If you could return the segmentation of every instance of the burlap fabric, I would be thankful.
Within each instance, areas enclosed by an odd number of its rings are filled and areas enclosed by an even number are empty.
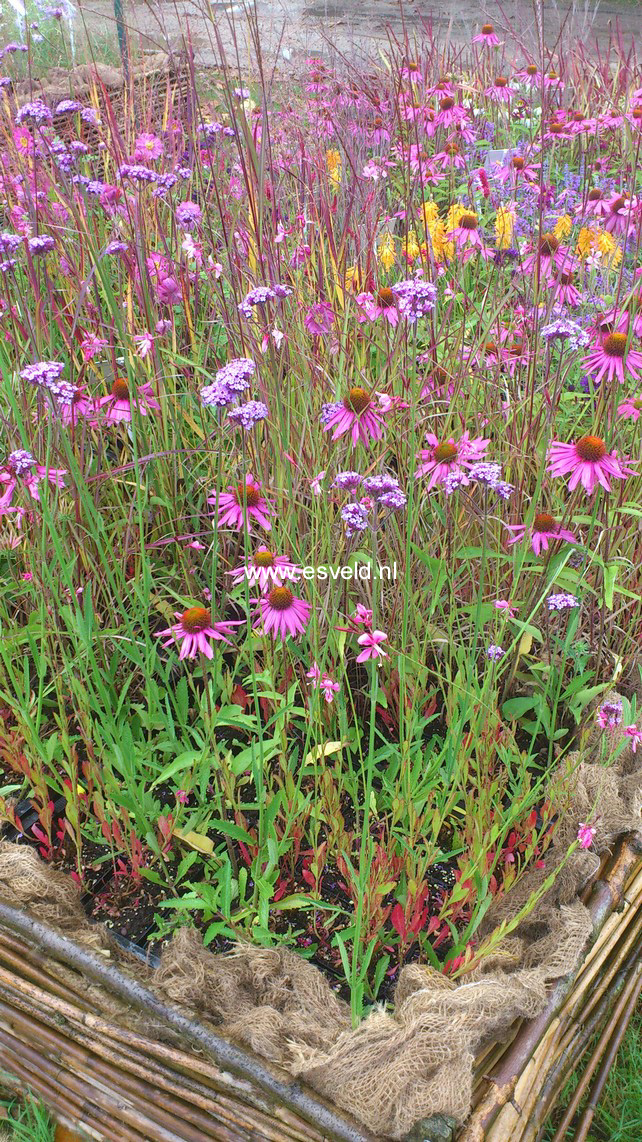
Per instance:
[[[588,912],[577,896],[599,866],[598,854],[606,851],[619,833],[642,831],[642,769],[628,743],[615,762],[612,753],[624,739],[620,731],[610,733],[608,757],[604,755],[604,735],[593,735],[582,757],[569,757],[552,781],[565,807],[543,864],[489,909],[478,934],[481,939],[516,917],[554,869],[559,873],[529,914],[476,969],[454,981],[428,966],[408,965],[400,973],[392,1012],[378,1006],[353,1030],[349,1010],[320,971],[290,951],[241,945],[230,955],[212,955],[194,930],[180,929],[163,953],[161,967],[155,972],[130,962],[112,945],[111,956],[168,1001],[302,1079],[377,1134],[401,1140],[418,1120],[443,1112],[462,1122],[469,1112],[474,1058],[484,1044],[502,1038],[517,1019],[535,1017],[545,1006],[549,982],[576,968],[592,931]],[[82,911],[78,887],[67,877],[44,866],[31,849],[6,843],[0,845],[0,896],[97,951],[110,945],[105,928],[89,923]],[[593,850],[568,852],[580,822],[592,817],[597,828]],[[113,1010],[126,1024],[140,1026],[140,1017],[115,1000]]]

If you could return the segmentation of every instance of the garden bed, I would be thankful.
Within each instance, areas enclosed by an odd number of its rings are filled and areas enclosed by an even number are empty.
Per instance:
[[[292,1140],[457,1139],[463,1142],[536,1142],[560,1092],[599,1032],[580,1094],[603,1057],[612,1062],[609,1041],[617,1045],[642,985],[642,839],[638,833],[617,837],[618,830],[639,820],[640,779],[633,754],[614,739],[621,758],[605,769],[598,760],[574,765],[573,810],[578,813],[597,795],[604,809],[594,844],[603,860],[579,850],[566,857],[567,840],[559,835],[538,875],[541,891],[537,904],[479,967],[453,982],[431,969],[410,963],[400,971],[392,1014],[374,1010],[356,1030],[350,1030],[349,1007],[337,997],[324,973],[285,950],[240,947],[219,956],[205,950],[198,932],[181,929],[163,949],[156,969],[115,941],[104,926],[87,920],[90,897],[66,874],[44,865],[33,844],[2,841],[0,848],[0,1040],[5,1070],[34,1091],[61,1120],[75,1123],[96,1139],[150,1139]]]
[[[117,1139],[423,1138],[458,1129],[465,1140],[536,1142],[564,1080],[598,1036],[579,1088],[598,1093],[638,991],[642,777],[640,758],[642,299],[642,72],[614,39],[606,59],[509,58],[490,25],[464,50],[435,42],[397,44],[362,69],[315,58],[278,83],[262,64],[258,23],[249,20],[251,74],[223,59],[215,82],[196,78],[190,61],[122,77],[97,66],[35,85],[37,43],[6,45],[0,121],[0,426],[7,453],[0,465],[0,858],[0,1037],[17,1076],[60,1113]]]
[[[372,1133],[292,1078],[158,998],[151,973],[138,970],[132,961],[96,954],[108,941],[94,928],[94,948],[62,935],[56,927],[37,921],[38,903],[33,903],[29,914],[6,901],[0,893],[0,1042],[3,1076],[38,1095],[58,1120],[94,1139],[118,1142],[215,1139],[224,1142],[304,1142],[325,1139],[335,1142],[376,1142]],[[525,1142],[536,1139],[569,1073],[579,1066],[590,1038],[602,1028],[623,1030],[622,1014],[630,1015],[640,987],[640,949],[642,942],[642,852],[624,837],[586,896],[595,941],[579,966],[558,981],[538,1019],[513,1027],[500,1043],[489,1045],[476,1059],[475,1105],[470,1121],[452,1134],[453,1119],[439,1115],[423,1120],[407,1137],[434,1142],[456,1138],[461,1142]],[[31,870],[23,852],[7,863],[6,845],[0,863],[5,873],[12,864],[18,885]],[[64,914],[60,882],[54,893],[60,918],[67,928],[71,917]],[[602,1050],[608,1047],[609,1035],[602,1036]],[[593,1070],[602,1054],[594,1051]]]

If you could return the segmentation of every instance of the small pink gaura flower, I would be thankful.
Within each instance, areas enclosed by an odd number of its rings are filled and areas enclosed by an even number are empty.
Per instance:
[[[340,690],[340,684],[334,681],[326,674],[324,674],[320,681],[319,685],[325,699],[326,703],[331,704],[334,699],[334,695]]]
[[[504,600],[500,599],[494,601],[493,605],[495,609],[505,612],[509,618],[513,618],[517,614],[518,610],[509,600]]]
[[[154,339],[154,335],[149,332],[146,332],[141,334],[135,334],[134,339],[138,348],[138,355],[143,361],[149,354],[153,347]]]
[[[372,610],[360,603],[357,604],[355,612],[349,618],[352,623],[359,626],[362,625],[370,630],[372,624],[373,614]]]
[[[322,490],[321,483],[325,477],[326,473],[326,470],[321,470],[310,482],[310,486],[311,490],[315,496],[319,496]]]
[[[630,742],[632,752],[636,754],[637,746],[642,743],[642,730],[638,729],[637,725],[633,724],[624,727],[623,733],[632,740]]]
[[[383,657],[388,657],[387,653],[383,650],[381,644],[387,640],[387,635],[383,632],[379,630],[368,631],[358,637],[357,643],[364,648],[357,657],[356,662],[360,663],[370,659],[376,660]]]
[[[331,704],[335,694],[340,688],[340,684],[333,681],[329,675],[325,672],[321,673],[318,663],[314,662],[311,669],[305,674],[314,689],[319,688],[323,693],[326,703]]]
[[[578,842],[581,848],[586,849],[590,848],[597,830],[594,826],[591,826],[581,822],[578,829],[577,838]]]

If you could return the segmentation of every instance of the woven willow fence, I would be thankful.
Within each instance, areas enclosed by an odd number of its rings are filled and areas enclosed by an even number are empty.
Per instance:
[[[21,910],[0,900],[0,1062],[5,1086],[33,1091],[62,1123],[75,1128],[84,1137],[113,1142],[323,1142],[374,1142],[374,1136],[286,1074],[189,1018],[109,962],[108,958],[70,940]],[[557,1132],[556,1142],[561,1140],[583,1094],[592,1085],[592,1094],[575,1133],[576,1142],[586,1138],[595,1104],[642,985],[642,855],[625,837],[586,896],[594,927],[594,942],[579,968],[554,986],[546,1010],[536,1019],[514,1028],[513,1041],[492,1046],[477,1061],[475,1104],[470,1119],[456,1136],[459,1142],[536,1142],[567,1078],[597,1038],[575,1096]],[[447,1138],[445,1121],[418,1124],[412,1139]],[[124,1007],[141,1015],[140,1031],[124,1026],[118,1014]]]

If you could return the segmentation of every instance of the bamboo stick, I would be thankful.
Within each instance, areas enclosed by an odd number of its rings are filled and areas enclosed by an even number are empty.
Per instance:
[[[536,1137],[543,1123],[550,1113],[555,1099],[570,1075],[574,1072],[594,1035],[600,1032],[608,1020],[613,999],[618,997],[626,983],[626,977],[623,974],[612,994],[605,994],[599,1007],[595,1009],[592,1018],[585,1024],[581,1024],[574,1041],[569,1044],[563,1053],[547,1071],[535,1102],[523,1127],[522,1142]]]
[[[235,1094],[262,1110],[273,1112],[270,1102],[248,1083],[229,1075],[194,1055],[190,1055],[146,1038],[90,1013],[77,1010],[73,1005],[49,996],[47,992],[23,981],[20,992],[16,991],[14,977],[5,974],[0,966],[0,995],[4,995],[9,1003],[18,1007],[34,1017],[55,1026],[62,1018],[73,1025],[91,1029],[97,1035],[133,1045],[144,1056],[146,1052],[169,1060],[178,1070],[203,1075],[203,1081],[210,1084],[213,1089]],[[323,1137],[307,1128],[306,1139]],[[277,1107],[279,1113],[289,1113],[283,1108]]]
[[[635,978],[628,997],[628,1001],[624,1007],[620,1017],[619,1024],[615,1029],[610,1045],[604,1057],[599,1071],[589,1097],[589,1101],[578,1124],[574,1142],[585,1142],[589,1132],[598,1102],[629,1023],[637,1004],[642,988],[642,965],[638,964]]]
[[[103,964],[93,955],[21,912],[0,901],[0,926],[25,936],[56,959],[76,968],[94,982],[104,986],[115,995],[170,1027],[194,1045],[203,1048],[212,1055],[218,1064],[232,1073],[254,1083],[274,1100],[283,1104],[322,1130],[335,1142],[374,1142],[371,1134],[294,1081],[288,1081],[276,1071],[211,1030],[190,1020],[181,1012],[165,1004],[154,994],[110,965]]]
[[[580,1013],[582,1020],[586,1019],[604,991],[610,987],[613,980],[620,970],[622,963],[627,961],[631,947],[638,944],[642,933],[642,907],[636,917],[631,917],[631,922],[627,929],[622,933],[622,941],[614,951],[613,957],[606,966],[598,987],[594,988],[588,997],[585,1004],[581,1009],[575,1008],[573,1014],[576,1019]]]
[[[117,1113],[120,1121],[137,1129],[141,1128],[156,1142],[182,1142],[184,1141],[163,1123],[164,1115],[155,1107],[150,1107],[147,1114],[143,1109],[134,1108],[133,1100],[115,1097],[94,1080],[84,1079],[62,1067],[60,1063],[53,1062],[46,1055],[35,1050],[0,1027],[0,1043],[5,1049],[24,1061],[32,1071],[42,1074],[57,1082],[67,1090],[80,1096],[84,1103],[96,1105],[112,1115]],[[198,1142],[198,1139],[189,1138],[189,1142]]]
[[[211,1138],[209,1128],[212,1120],[182,1100],[177,1093],[171,1101],[165,1093],[137,1076],[131,1076],[122,1070],[117,1060],[111,1068],[72,1041],[55,1034],[41,1025],[36,1025],[22,1016],[8,1016],[21,1032],[20,1041],[26,1042],[29,1037],[45,1057],[54,1056],[61,1064],[81,1075],[88,1072],[91,1082],[94,1075],[104,1080],[115,1089],[122,1091],[134,1101],[137,1097],[165,1112],[170,1112],[174,1120],[174,1126],[182,1121],[189,1124],[183,1130],[186,1142],[201,1142],[202,1132],[207,1130],[206,1137]],[[181,1104],[178,1118],[175,1112],[179,1099]],[[189,1125],[191,1119],[191,1126],[198,1127],[198,1131],[192,1131]]]
[[[570,996],[574,984],[586,960],[571,973],[557,981],[551,991],[547,1005],[538,1017],[522,1025],[509,1049],[485,1080],[489,1087],[459,1136],[460,1142],[484,1142],[486,1132],[501,1110],[512,1097],[520,1074],[533,1054],[551,1021]],[[625,838],[603,879],[594,884],[587,906],[592,920],[594,937],[598,935],[629,884],[632,876],[640,870],[640,852],[631,839]]]
[[[102,1109],[80,1099],[68,1090],[62,1092],[59,1086],[52,1084],[49,1078],[39,1071],[35,1071],[26,1064],[22,1056],[8,1052],[6,1062],[11,1068],[12,1073],[19,1079],[22,1087],[32,1090],[56,1116],[61,1115],[74,1122],[82,1129],[89,1130],[93,1136],[103,1142],[104,1138],[109,1137],[109,1142],[148,1142],[137,1130],[135,1134],[130,1130],[126,1129],[111,1116],[107,1115]],[[107,1133],[111,1128],[111,1136]]]
[[[609,1042],[610,1034],[603,1036],[588,1065],[585,1070],[551,1142],[562,1142],[573,1119],[590,1081]],[[639,974],[640,968],[638,964],[628,984],[623,990],[607,1024],[607,1031],[612,1032],[623,1012],[629,1009],[632,993],[637,998],[642,981]]]
[[[120,1058],[111,1051],[107,1056],[112,1068],[89,1057],[102,1046],[97,1040],[90,1040],[88,1049],[61,1035],[58,1027],[56,1035],[44,1025],[39,1012],[34,1021],[0,1001],[0,1014],[18,1024],[23,1038],[35,1039],[40,1051],[48,1049],[57,1053],[64,1060],[66,1055],[71,1055],[75,1063],[86,1063],[105,1078],[113,1090],[117,1088],[133,1095],[137,1090],[128,1077],[130,1060]],[[178,1122],[188,1119],[209,1137],[219,1137],[218,1133],[211,1134],[212,1127],[220,1120],[232,1126],[239,1125],[239,1104],[220,1094],[214,1099],[209,1091],[209,1098],[200,1099],[201,1107],[208,1112],[206,1117],[194,1108],[190,1101],[193,1097],[191,1090],[182,1090],[176,1076],[170,1087],[171,1099],[167,1100],[157,1089],[145,1082],[141,1092],[144,1102],[149,1098],[164,1102],[165,1109],[173,1112],[179,1099],[181,1103],[181,1114]],[[273,1116],[250,1110],[244,1106],[242,1126],[247,1130],[251,1130],[267,1142],[283,1142],[287,1137],[294,1142],[310,1142],[310,1131],[304,1133],[298,1128],[294,1133],[285,1121],[275,1125]],[[150,1071],[141,1066],[136,1069],[148,1078]],[[210,1117],[215,1112],[216,1118]]]
[[[600,1004],[592,1009],[591,1019],[582,1013],[581,1031],[578,1036],[577,1021],[573,1024],[574,1036],[563,1049],[559,1045],[551,1060],[550,1053],[542,1060],[539,1046],[534,1055],[537,1071],[544,1072],[544,1080],[539,1090],[531,1088],[530,1096],[527,1101],[520,1097],[516,1088],[515,1097],[521,1104],[522,1112],[520,1142],[526,1142],[535,1136],[543,1118],[547,1116],[554,1098],[570,1073],[574,1069],[596,1031],[608,1017],[608,1013],[628,979],[632,968],[638,961],[641,943],[640,938],[630,953],[628,960],[614,983],[610,976],[609,987],[602,990]],[[565,1023],[561,1018],[553,1022],[558,1036]],[[499,1113],[498,1119],[510,1120],[510,1112],[505,1109]],[[490,1131],[489,1139],[495,1137]]]

